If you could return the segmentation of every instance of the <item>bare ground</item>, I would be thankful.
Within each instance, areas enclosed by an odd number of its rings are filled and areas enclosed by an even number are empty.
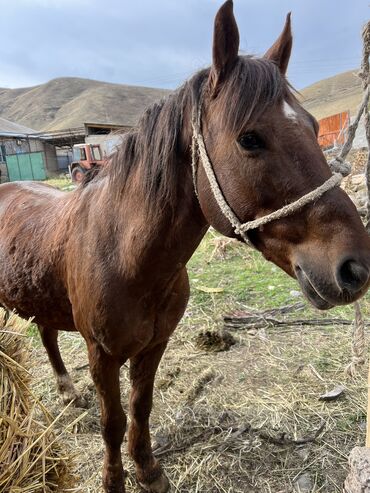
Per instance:
[[[340,492],[347,470],[347,457],[353,446],[364,444],[366,370],[353,381],[345,381],[344,369],[350,358],[350,336],[348,327],[339,328],[315,327],[278,330],[274,328],[248,333],[244,331],[233,332],[237,343],[228,351],[215,353],[198,350],[193,341],[200,327],[192,327],[192,303],[184,320],[172,339],[157,375],[151,427],[154,446],[171,482],[173,492],[229,493],[266,492],[283,493],[298,491],[297,478],[309,485],[311,489],[300,491]],[[101,492],[100,480],[103,446],[99,431],[99,414],[94,389],[88,372],[85,345],[78,334],[61,334],[61,350],[75,382],[89,402],[88,411],[69,408],[57,426],[65,428],[64,439],[67,451],[75,452],[75,469],[77,480],[75,487],[63,490],[88,493]],[[34,389],[56,416],[62,406],[56,393],[53,376],[43,349],[35,336],[33,361]],[[323,402],[318,400],[319,396],[339,384],[347,386],[345,396],[337,401]],[[139,492],[131,462],[126,455],[124,443],[124,463],[128,471],[127,492]],[[127,368],[123,366],[121,375],[122,401],[126,408],[129,385]],[[307,439],[308,443],[298,444],[292,442]],[[319,436],[311,443],[312,438],[320,428]],[[67,426],[80,417],[76,426]]]

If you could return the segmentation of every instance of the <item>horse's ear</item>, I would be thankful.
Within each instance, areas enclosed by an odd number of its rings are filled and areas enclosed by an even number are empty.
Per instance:
[[[216,15],[214,24],[213,45],[213,61],[210,74],[210,84],[212,92],[216,94],[220,85],[234,65],[237,59],[239,47],[239,32],[233,12],[233,0],[227,0],[220,8]]]
[[[290,57],[292,46],[291,18],[291,13],[288,13],[283,31],[279,37],[269,50],[265,53],[264,57],[276,63],[280,69],[281,73],[285,75],[288,65]]]

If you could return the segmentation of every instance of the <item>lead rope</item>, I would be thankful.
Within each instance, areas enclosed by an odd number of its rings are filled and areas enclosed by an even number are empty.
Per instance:
[[[366,361],[366,352],[367,354],[366,345],[365,330],[365,326],[361,310],[360,304],[357,300],[354,304],[355,314],[355,318],[353,326],[352,337],[352,358],[350,362],[345,369],[345,374],[350,378],[355,378],[358,368],[363,365]]]

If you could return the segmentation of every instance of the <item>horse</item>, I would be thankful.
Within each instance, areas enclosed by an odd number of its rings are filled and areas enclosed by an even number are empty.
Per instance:
[[[121,446],[126,428],[126,417],[120,402],[119,369],[126,361],[130,362],[131,395],[129,404],[131,419],[128,435],[128,450],[135,464],[138,481],[145,490],[154,493],[166,493],[170,483],[151,450],[149,423],[155,374],[170,336],[184,313],[190,295],[186,264],[210,226],[225,236],[249,242],[266,258],[297,279],[307,299],[320,309],[353,302],[365,293],[369,284],[370,260],[370,240],[351,200],[332,180],[332,174],[317,141],[318,123],[300,104],[285,76],[293,43],[289,14],[282,33],[263,57],[239,56],[239,35],[231,0],[226,0],[215,16],[211,67],[198,72],[167,98],[149,108],[103,169],[72,192],[63,192],[41,183],[24,182],[1,184],[0,192],[0,303],[23,317],[34,317],[55,374],[59,390],[66,401],[82,402],[61,359],[57,341],[59,330],[78,331],[86,341],[90,369],[100,402],[101,430],[105,446],[103,484],[105,493],[125,493]],[[265,223],[262,219],[317,190],[322,190],[303,204]],[[206,170],[204,152],[215,174],[211,182]]]

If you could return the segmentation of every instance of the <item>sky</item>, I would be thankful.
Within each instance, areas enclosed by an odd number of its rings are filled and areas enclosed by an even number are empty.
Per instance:
[[[26,87],[46,82],[53,78],[69,76],[87,78],[116,83],[174,89],[199,69],[211,64],[212,33],[214,16],[223,1],[217,0],[0,0],[0,87]],[[361,58],[361,28],[370,17],[370,0],[234,0],[234,10],[240,33],[240,50],[245,53],[263,55],[281,32],[287,12],[291,11],[294,37],[292,55],[287,77],[298,90],[316,81],[359,66]]]

